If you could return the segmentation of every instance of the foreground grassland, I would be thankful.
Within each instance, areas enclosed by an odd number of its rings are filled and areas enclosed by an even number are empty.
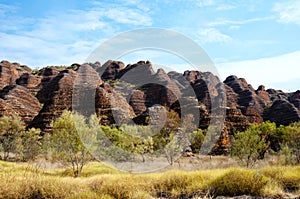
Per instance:
[[[234,168],[194,171],[189,172],[172,170],[160,173],[144,174],[130,174],[120,172],[104,164],[96,162],[89,163],[84,169],[81,177],[76,178],[72,177],[72,172],[65,169],[43,169],[41,165],[20,165],[0,161],[0,198],[131,198],[144,199],[153,198],[211,198],[217,196],[238,196],[242,195],[257,196],[276,198],[293,198],[300,195],[300,166],[294,167],[267,167],[255,170],[239,168]]]

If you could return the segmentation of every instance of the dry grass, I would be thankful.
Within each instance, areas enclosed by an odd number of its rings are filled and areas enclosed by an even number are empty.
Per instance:
[[[93,162],[88,165],[84,169],[82,177],[77,178],[73,178],[63,169],[42,169],[35,166],[17,165],[12,163],[0,162],[0,198],[85,198],[131,198],[144,199],[164,197],[174,198],[195,197],[207,198],[219,195],[227,196],[242,195],[250,195],[267,196],[281,198],[285,197],[289,198],[293,194],[299,194],[300,190],[300,166],[296,167],[268,167],[261,169],[253,170],[238,168],[215,169],[189,172],[174,170],[160,173],[144,174],[133,174],[121,173],[105,164]]]

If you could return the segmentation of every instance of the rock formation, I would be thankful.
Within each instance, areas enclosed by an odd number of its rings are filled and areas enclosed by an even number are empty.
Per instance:
[[[294,104],[295,107],[299,110],[300,110],[300,90],[295,91],[297,92],[292,93],[289,97],[289,101]]]
[[[227,86],[231,87],[234,92],[238,95],[237,106],[238,104],[237,108],[241,110],[244,115],[247,116],[249,122],[254,123],[259,123],[263,122],[263,118],[262,115],[264,111],[264,107],[266,106],[266,103],[263,98],[257,95],[255,91],[250,84],[247,83],[245,79],[241,78],[237,78],[236,76],[229,76],[224,82]]]
[[[72,95],[74,80],[75,82],[76,72],[71,70],[63,70],[56,75],[58,76],[53,77],[48,83],[44,85],[37,95],[40,96],[40,100],[44,103],[43,107],[39,113],[34,119],[30,125],[32,127],[39,128],[46,132],[52,131],[50,125],[52,121],[58,118],[65,109],[71,109],[72,105]]]
[[[100,68],[98,68],[97,72],[101,75],[101,79],[105,81],[108,80],[113,80],[117,79],[117,76],[121,70],[123,70],[125,67],[124,63],[119,61],[114,61],[110,60],[103,64],[104,65]]]
[[[22,86],[16,85],[9,85],[0,90],[0,116],[8,116],[17,115],[19,116],[27,123],[31,122],[38,114],[41,108],[41,106],[38,100],[31,94],[29,90]]]
[[[271,120],[269,121],[274,122],[278,125],[288,125],[293,122],[296,122],[300,120],[300,114],[299,109],[296,108],[293,104],[286,100],[276,100],[269,109],[266,114],[266,120]]]
[[[174,71],[167,73],[162,69],[154,71],[150,61],[141,61],[125,66],[123,62],[109,60],[102,65],[98,62],[91,64],[74,64],[66,68],[52,66],[38,70],[32,70],[26,66],[6,61],[0,62],[0,116],[17,114],[31,127],[41,128],[43,132],[51,132],[51,121],[59,117],[64,109],[73,109],[87,116],[96,112],[102,125],[133,123],[147,125],[150,116],[153,121],[164,123],[163,119],[159,120],[158,114],[162,110],[173,110],[184,118],[184,110],[199,116],[197,123],[200,128],[207,128],[213,120],[222,123],[222,110],[224,110],[225,116],[224,126],[220,133],[219,145],[212,153],[219,154],[225,154],[229,152],[231,137],[238,131],[244,131],[251,123],[260,123],[267,120],[273,121],[278,125],[287,125],[296,121],[300,121],[300,91],[289,93],[273,89],[266,89],[262,84],[256,91],[245,79],[234,76],[228,76],[223,83],[215,76],[209,72],[191,71],[185,71],[181,73]]]
[[[0,85],[0,89],[4,88],[6,86],[15,84],[17,79],[19,76],[19,74],[17,68],[20,65],[18,64],[11,64],[10,62],[6,61],[1,61],[0,66],[0,79],[1,77]]]

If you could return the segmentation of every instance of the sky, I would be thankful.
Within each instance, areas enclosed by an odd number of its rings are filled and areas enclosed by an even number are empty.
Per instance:
[[[231,75],[236,75],[244,78],[256,88],[262,84],[269,88],[273,88],[288,91],[294,91],[300,89],[300,0],[269,1],[239,0],[143,0],[105,0],[101,1],[95,0],[30,0],[26,1],[8,0],[0,0],[0,60],[7,60],[27,65],[33,68],[40,68],[50,65],[69,65],[73,63],[84,63],[88,56],[102,43],[123,32],[144,28],[161,28],[175,31],[194,41],[203,48],[214,63],[222,80]],[[126,63],[142,60],[149,60],[160,65],[166,65],[171,69],[183,71],[190,69],[190,65],[179,58],[161,51],[145,50],[126,55],[119,58]],[[98,60],[102,63],[108,60]]]

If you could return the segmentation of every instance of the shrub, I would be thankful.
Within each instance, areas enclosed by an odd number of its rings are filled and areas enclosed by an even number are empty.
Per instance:
[[[21,153],[23,161],[34,160],[41,152],[42,145],[41,141],[40,141],[42,137],[40,136],[41,132],[40,129],[39,129],[32,128],[28,130],[23,132],[21,136],[22,136],[22,149]]]
[[[198,130],[193,132],[194,136],[194,140],[193,138],[191,145],[191,148],[194,153],[199,153],[202,145],[204,141],[205,136],[207,132],[207,130],[198,129]]]
[[[258,196],[262,195],[262,194],[264,187],[268,182],[268,178],[267,178],[260,174],[254,171],[249,170],[233,169],[228,172],[222,176],[212,181],[211,185],[210,185],[214,195],[219,196],[223,195],[224,196],[236,196],[245,195]]]
[[[8,160],[10,153],[14,153],[19,154],[22,148],[22,144],[21,135],[24,130],[25,130],[25,126],[24,122],[22,122],[20,117],[13,115],[15,116],[10,117],[4,116],[0,118],[0,137],[1,149],[4,151],[3,160]]]
[[[261,138],[260,131],[257,127],[256,125],[252,125],[249,129],[244,132],[240,132],[236,134],[232,143],[231,155],[236,156],[237,156],[240,161],[246,164],[247,167],[253,167],[258,159],[261,157],[261,153],[262,153],[266,150],[267,144],[266,144],[264,139]]]
[[[264,175],[273,179],[281,185],[285,191],[295,191],[300,190],[300,167],[268,167],[262,170],[262,171]]]
[[[75,177],[79,176],[84,166],[90,159],[90,150],[94,143],[92,142],[96,139],[95,133],[97,132],[91,130],[91,128],[86,124],[84,116],[77,114],[73,114],[69,111],[64,111],[61,116],[61,117],[56,120],[52,123],[53,129],[53,143],[55,150],[54,157],[59,161],[66,163],[70,165],[73,171]]]

